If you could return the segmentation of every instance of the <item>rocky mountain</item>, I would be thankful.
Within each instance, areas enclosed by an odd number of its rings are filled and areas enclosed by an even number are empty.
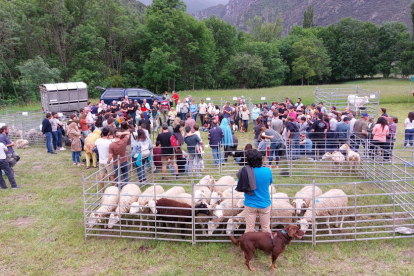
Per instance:
[[[248,19],[258,15],[270,21],[274,19],[280,13],[284,23],[284,34],[286,35],[294,25],[302,25],[304,13],[308,6],[312,5],[314,9],[314,16],[315,26],[327,26],[338,22],[341,18],[348,17],[352,17],[364,21],[371,21],[379,25],[383,22],[390,21],[398,21],[403,23],[411,28],[412,25],[411,20],[410,7],[412,0],[308,0],[230,0],[228,4],[215,6],[193,13],[194,17],[200,20],[214,15],[234,25],[240,29],[246,29],[246,23]]]
[[[186,3],[187,7],[187,11],[188,13],[192,13],[198,11],[214,6],[222,4],[226,4],[230,1],[228,0],[182,0]],[[152,2],[152,0],[138,0],[141,2],[146,5],[150,5]]]

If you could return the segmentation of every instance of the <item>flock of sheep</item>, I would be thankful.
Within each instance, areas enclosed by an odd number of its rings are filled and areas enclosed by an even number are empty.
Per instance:
[[[130,218],[140,217],[139,232],[142,228],[145,217],[147,222],[147,232],[150,228],[150,222],[155,218],[160,224],[164,222],[180,224],[181,234],[185,229],[186,225],[191,223],[194,209],[196,227],[200,225],[203,235],[210,236],[222,226],[227,229],[219,229],[230,235],[245,223],[244,214],[244,194],[236,191],[236,180],[230,176],[224,176],[216,182],[212,176],[208,175],[201,179],[194,187],[194,198],[181,186],[175,186],[165,191],[161,185],[152,185],[142,192],[137,184],[127,184],[120,190],[115,186],[110,186],[105,190],[101,200],[101,206],[90,214],[87,223],[87,228],[93,228],[97,223],[107,228],[111,228],[120,223],[122,217],[128,222]],[[271,194],[272,204],[271,223],[272,227],[291,224],[295,218],[300,225],[302,230],[306,231],[313,223],[313,214],[317,217],[326,217],[326,224],[331,235],[329,217],[336,217],[336,226],[341,228],[348,203],[348,196],[341,189],[332,189],[324,193],[318,186],[305,186],[297,192],[290,203],[287,193],[276,193],[275,186],[270,186],[268,190]]]
[[[337,168],[340,173],[341,175],[342,173],[342,166],[346,163],[344,162],[348,162],[349,169],[349,175],[354,169],[358,173],[359,168],[361,160],[359,153],[356,152],[352,150],[349,144],[344,144],[338,149],[341,150],[339,151],[329,152],[325,153],[322,157],[322,160],[327,161],[331,161],[333,166],[335,166],[332,168]],[[346,157],[340,152],[342,150],[342,151],[346,151]]]

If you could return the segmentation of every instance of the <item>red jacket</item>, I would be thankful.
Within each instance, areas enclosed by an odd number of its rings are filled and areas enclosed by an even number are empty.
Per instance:
[[[175,103],[177,103],[179,99],[179,95],[176,93],[171,97],[174,99]]]

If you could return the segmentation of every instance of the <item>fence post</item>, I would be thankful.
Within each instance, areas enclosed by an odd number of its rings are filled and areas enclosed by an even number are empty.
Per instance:
[[[289,164],[290,168],[289,173],[289,177],[292,177],[293,175],[293,162],[292,158],[293,160],[292,145],[288,143],[287,143],[289,146],[289,157],[288,155],[289,160]],[[287,137],[287,141],[289,142],[289,140]]]
[[[121,176],[120,171],[121,173],[120,164],[120,156],[118,156],[117,161],[118,162],[117,165],[118,163],[117,172],[118,176],[117,181],[117,186],[119,190],[120,188],[120,180]]]
[[[87,240],[87,217],[86,210],[85,193],[85,179],[83,175],[82,176],[82,185],[83,191],[82,189],[83,198],[83,202],[84,208],[83,212],[84,216],[83,220],[85,232],[85,240]],[[7,108],[6,111],[7,113]]]
[[[395,238],[395,218],[396,220],[395,215],[395,200],[396,202],[395,193],[395,181],[392,181],[393,197],[393,238]]]
[[[354,201],[354,211],[355,215],[354,226],[354,240],[357,240],[357,184],[355,181],[354,186],[354,194],[355,192]]]
[[[157,239],[157,212],[155,212],[154,217],[154,239]],[[156,185],[154,182],[154,191],[153,195],[155,203],[155,208],[157,207],[156,204]],[[148,227],[148,223],[149,225],[148,219],[149,219],[147,215],[147,229]],[[148,212],[151,213],[151,212],[152,211]]]
[[[312,207],[312,245],[315,246],[316,246],[316,233],[315,228],[317,227],[315,223],[316,223],[315,214],[315,207],[316,201],[315,194],[316,196],[315,189],[316,181],[317,180],[313,179],[313,187],[312,194],[313,192],[312,199],[313,202]]]
[[[196,236],[195,230],[196,226],[195,225],[195,206],[194,201],[195,203],[194,184],[194,180],[191,180],[191,188],[192,208],[192,245],[195,245],[196,243],[196,239],[195,234]]]

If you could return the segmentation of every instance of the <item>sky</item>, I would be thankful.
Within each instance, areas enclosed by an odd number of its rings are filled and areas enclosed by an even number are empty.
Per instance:
[[[220,4],[226,4],[230,1],[228,0],[182,0],[186,3],[187,7],[187,12],[191,13],[196,11],[200,10],[213,6]],[[148,5],[152,3],[152,0],[138,0],[141,2],[145,4],[146,5]]]

